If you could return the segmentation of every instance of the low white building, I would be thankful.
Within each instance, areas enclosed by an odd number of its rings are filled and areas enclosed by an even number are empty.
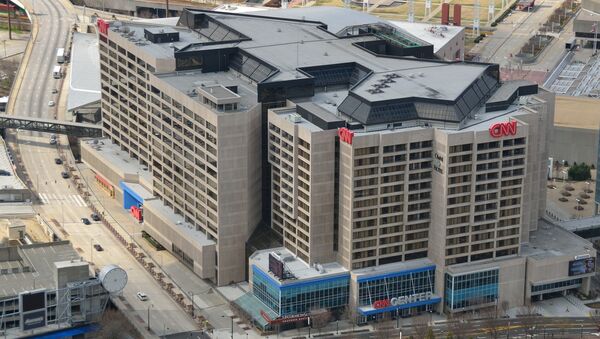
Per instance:
[[[433,45],[434,47],[434,54],[441,59],[450,61],[457,60],[464,60],[464,55],[465,45],[464,41],[465,37],[465,28],[460,26],[438,25],[434,25],[427,23],[413,23],[402,21],[389,21],[394,25],[403,29],[414,36]]]

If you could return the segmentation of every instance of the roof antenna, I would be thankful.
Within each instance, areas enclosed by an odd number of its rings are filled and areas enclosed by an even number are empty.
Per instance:
[[[299,65],[299,45],[301,45],[297,43],[296,46],[296,78],[299,78],[300,76],[298,71]],[[302,39],[301,42],[299,43],[302,43]]]

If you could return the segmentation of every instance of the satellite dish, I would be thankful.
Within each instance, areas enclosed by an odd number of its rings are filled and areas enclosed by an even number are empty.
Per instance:
[[[119,292],[124,289],[128,279],[126,271],[119,267],[115,265],[109,265],[102,268],[98,275],[98,279],[99,279],[103,287],[110,293],[115,293]]]

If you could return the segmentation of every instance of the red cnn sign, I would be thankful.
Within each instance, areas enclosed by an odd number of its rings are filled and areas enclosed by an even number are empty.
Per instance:
[[[390,300],[386,300],[388,299],[384,300],[379,300],[374,302],[373,304],[373,308],[378,309],[386,308],[387,307],[391,306]]]
[[[130,211],[136,220],[141,223],[143,220],[143,216],[142,209],[134,205],[130,207]]]
[[[338,129],[338,135],[341,141],[351,145],[353,140],[354,132],[353,132],[348,129],[344,127]]]
[[[515,135],[517,132],[517,122],[513,120],[513,121],[497,123],[492,124],[489,128],[489,132],[492,137],[497,138],[504,136]]]
[[[101,34],[106,36],[108,33],[109,23],[107,22],[102,19],[97,19],[97,24],[100,35]]]

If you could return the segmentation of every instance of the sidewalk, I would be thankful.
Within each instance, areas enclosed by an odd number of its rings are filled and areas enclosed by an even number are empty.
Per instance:
[[[0,30],[0,60],[4,60],[6,58],[20,54],[24,52],[27,46],[30,36],[29,32],[15,33],[14,31],[12,34],[12,40],[9,40],[8,30]],[[18,59],[10,59],[20,62],[20,58]]]
[[[91,203],[97,208],[99,213],[104,215],[104,219],[114,226],[119,225],[121,235],[127,241],[133,241],[136,245],[144,250],[169,279],[176,283],[189,300],[193,294],[195,309],[195,314],[204,317],[214,329],[227,328],[229,334],[231,330],[231,322],[229,317],[231,313],[228,302],[215,287],[197,276],[166,250],[158,251],[142,237],[142,225],[136,222],[132,216],[126,211],[118,201],[110,197],[95,183],[94,172],[84,164],[76,164],[91,195],[89,198]],[[234,333],[246,337],[246,326],[239,324],[234,327]],[[233,288],[229,285],[228,289]]]

